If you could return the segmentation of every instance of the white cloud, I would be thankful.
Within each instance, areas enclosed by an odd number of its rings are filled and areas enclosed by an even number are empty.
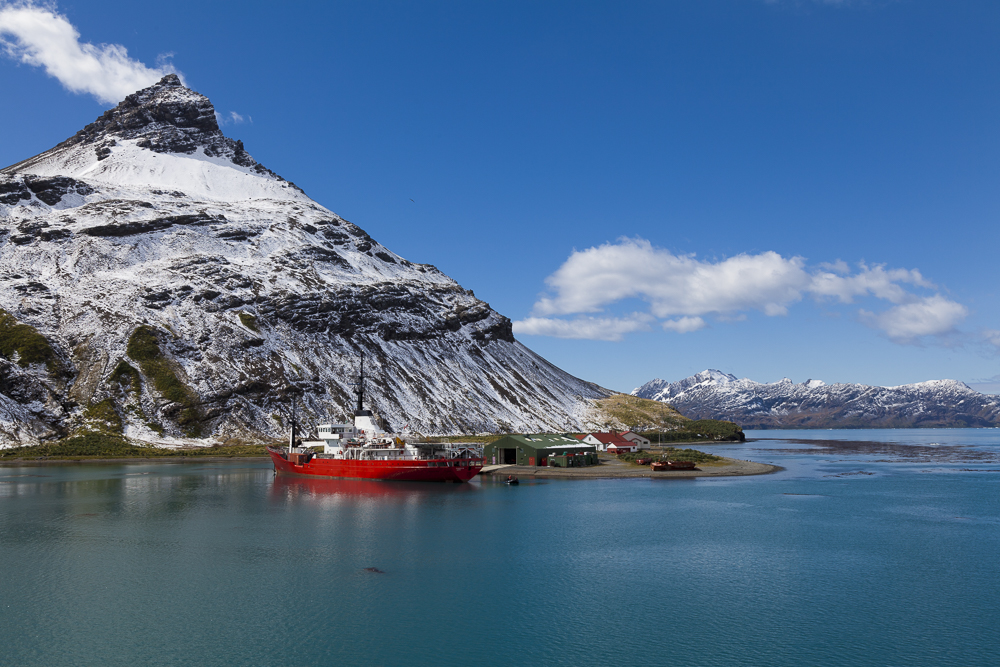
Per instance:
[[[831,263],[825,262],[818,264],[819,268],[842,275],[850,273],[850,266],[844,261],[839,259]]]
[[[28,65],[41,67],[71,92],[91,94],[103,103],[115,104],[128,95],[152,84],[174,70],[167,62],[153,69],[129,58],[125,47],[115,44],[94,45],[80,42],[80,34],[64,15],[58,14],[54,6],[38,5],[28,1],[11,3],[0,0],[0,47],[10,57]]]
[[[891,339],[897,342],[907,343],[924,336],[938,336],[954,331],[956,325],[968,315],[968,309],[964,306],[939,295],[934,295],[896,306],[878,314],[863,310],[859,311],[863,320],[881,330]]]
[[[700,317],[682,317],[676,320],[667,320],[661,325],[664,330],[671,330],[680,333],[686,333],[698,330],[706,326],[706,322]]]
[[[933,284],[923,279],[919,271],[902,269],[886,270],[884,266],[878,265],[870,268],[862,262],[860,272],[853,275],[843,275],[842,267],[838,265],[831,267],[842,275],[824,271],[815,273],[808,290],[812,295],[835,297],[843,303],[851,303],[854,297],[870,295],[898,304],[910,300],[910,295],[899,283],[934,289]]]
[[[245,120],[244,116],[241,115],[234,111],[231,111],[230,114],[231,121],[237,124],[242,124]]]
[[[820,301],[831,300],[847,304],[858,298],[872,297],[894,305],[883,313],[861,311],[861,320],[882,331],[894,341],[907,343],[923,337],[948,335],[968,314],[966,307],[939,294],[926,294],[937,287],[914,269],[890,269],[882,265],[859,264],[855,272],[842,260],[810,268],[802,257],[784,257],[773,251],[735,256],[715,261],[699,260],[693,255],[676,255],[645,240],[628,238],[575,252],[545,281],[552,292],[537,299],[531,317],[515,325],[515,332],[564,337],[618,340],[631,330],[623,322],[639,322],[634,315],[625,320],[591,316],[568,321],[557,316],[601,313],[616,303],[635,298],[646,301],[650,307],[642,326],[657,318],[662,329],[683,334],[705,328],[707,315],[721,322],[741,321],[749,311],[759,311],[768,316],[785,316],[792,305],[807,297]]]
[[[624,334],[649,329],[650,316],[639,313],[627,318],[603,318],[581,317],[571,320],[531,317],[513,323],[513,331],[518,334],[551,336],[557,338],[614,341],[621,341]]]
[[[798,257],[786,259],[771,251],[756,255],[740,255],[715,263],[698,260],[689,255],[675,255],[666,250],[652,247],[648,241],[640,239],[623,239],[616,243],[576,252],[545,282],[557,292],[555,298],[541,298],[533,310],[538,315],[550,315],[600,311],[607,305],[626,298],[638,297],[649,301],[653,315],[660,317],[732,312],[747,309],[761,310],[771,315],[784,314],[791,303],[800,299],[811,278],[803,269],[804,261]]]

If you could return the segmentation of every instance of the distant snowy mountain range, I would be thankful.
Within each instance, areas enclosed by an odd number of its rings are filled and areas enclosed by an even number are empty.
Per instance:
[[[952,380],[937,380],[893,387],[883,387],[841,383],[829,385],[817,379],[797,384],[786,378],[774,383],[761,383],[713,370],[706,370],[674,383],[655,379],[634,390],[632,395],[669,403],[687,416],[696,419],[721,419],[734,421],[745,428],[811,428],[976,427],[1000,425],[1000,396],[980,394],[963,383]]]
[[[57,147],[0,171],[0,445],[32,442],[72,432],[97,404],[104,423],[120,424],[126,436],[157,442],[171,439],[278,436],[284,429],[292,398],[297,396],[303,424],[344,416],[352,407],[351,387],[362,352],[371,375],[367,402],[389,427],[433,433],[583,429],[592,401],[615,393],[560,370],[513,339],[510,321],[433,266],[407,261],[374,240],[363,230],[310,199],[303,191],[255,161],[240,143],[221,134],[211,102],[170,75],[152,87],[137,92]],[[30,326],[45,338],[30,345]],[[47,363],[27,363],[33,353]]]

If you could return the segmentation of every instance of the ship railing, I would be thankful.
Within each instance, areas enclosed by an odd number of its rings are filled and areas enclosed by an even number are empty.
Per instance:
[[[439,458],[430,460],[442,462],[446,465],[454,467],[472,467],[478,465],[484,465],[484,459],[470,458],[447,458],[443,459]]]

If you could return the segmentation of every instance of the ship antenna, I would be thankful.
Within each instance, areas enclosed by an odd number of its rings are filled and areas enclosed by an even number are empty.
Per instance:
[[[289,452],[293,452],[292,451],[294,447],[296,430],[296,408],[295,397],[293,394],[292,399],[291,420],[291,424],[289,446]]]
[[[360,414],[363,410],[364,379],[364,357],[363,352],[361,353],[359,381],[355,392],[357,395],[357,403],[356,414]]]

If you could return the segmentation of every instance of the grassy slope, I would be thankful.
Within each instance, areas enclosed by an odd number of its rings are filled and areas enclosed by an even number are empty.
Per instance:
[[[18,365],[25,368],[34,363],[44,363],[50,372],[56,373],[59,368],[58,359],[48,340],[29,325],[20,323],[7,311],[0,309],[0,355],[10,359],[16,354],[18,358]]]
[[[716,441],[741,441],[745,439],[741,427],[732,422],[715,420],[692,420],[684,416],[669,404],[658,401],[640,398],[624,394],[618,394],[595,402],[595,409],[590,419],[604,430],[630,430],[641,433],[655,442]]]
[[[172,363],[163,353],[159,345],[157,330],[147,325],[140,325],[131,334],[126,351],[129,357],[138,363],[144,375],[152,381],[154,387],[164,398],[179,405],[181,409],[177,421],[188,437],[201,437],[201,416],[197,401],[197,396],[179,378]],[[134,383],[134,379],[130,371],[135,371],[125,363],[126,368],[117,367],[114,374],[123,373],[117,377],[120,383],[125,375]]]
[[[604,430],[631,430],[637,432],[647,430],[672,430],[683,427],[685,423],[690,421],[670,405],[663,402],[640,398],[624,394],[618,394],[595,401],[595,410],[589,418]]]

